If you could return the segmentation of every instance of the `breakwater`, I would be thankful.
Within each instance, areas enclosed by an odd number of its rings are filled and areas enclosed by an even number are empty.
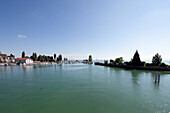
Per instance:
[[[132,66],[122,65],[108,64],[101,63],[97,62],[93,63],[96,65],[104,66],[113,67],[122,68],[128,70],[143,70],[156,71],[170,71],[170,67],[165,67],[151,66],[134,66],[130,65]]]

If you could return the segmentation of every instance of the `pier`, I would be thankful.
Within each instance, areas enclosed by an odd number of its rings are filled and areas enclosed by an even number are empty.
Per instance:
[[[170,69],[169,67],[165,67],[151,66],[135,66],[129,65],[131,66],[127,65],[119,65],[111,64],[107,64],[96,62],[93,64],[103,66],[113,67],[122,68],[128,70],[143,70],[156,71],[168,71],[169,73]]]

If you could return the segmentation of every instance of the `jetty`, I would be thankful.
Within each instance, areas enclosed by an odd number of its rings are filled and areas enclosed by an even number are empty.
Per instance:
[[[113,67],[122,68],[128,70],[143,70],[156,71],[170,71],[170,67],[166,67],[152,66],[140,66],[126,65],[117,65],[113,64],[109,63],[111,64],[107,64],[96,62],[93,64],[102,66]]]

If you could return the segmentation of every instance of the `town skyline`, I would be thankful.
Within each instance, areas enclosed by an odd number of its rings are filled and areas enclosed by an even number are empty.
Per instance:
[[[26,57],[24,58],[31,58],[32,60],[32,56],[36,54],[37,58],[39,57],[37,56],[46,56],[51,57],[57,60],[60,55],[64,58],[60,59],[63,61],[65,61],[65,59],[70,60],[78,60],[83,61],[89,59],[86,57],[87,58],[78,59],[80,58],[66,57],[66,56],[62,54],[58,54],[54,53],[53,55],[42,54],[38,54],[35,52],[34,51],[31,55],[27,55],[25,52],[25,51],[22,51],[22,54],[18,57],[14,55],[16,54],[8,54],[2,53],[0,50],[0,55],[6,55],[7,58],[7,55],[10,59],[11,55],[13,58],[13,55],[15,59],[19,59],[22,58]],[[118,58],[121,58],[119,56],[118,57],[106,58],[108,59],[104,58],[103,59],[101,58],[102,59],[98,58],[93,58],[93,60],[94,62],[99,61],[103,61],[108,60],[106,61],[114,60]],[[158,53],[156,53],[151,59],[145,60],[142,59],[140,60],[148,63],[151,63],[153,58],[156,54],[160,54]],[[132,61],[133,57],[132,55],[130,60],[123,59],[125,58],[121,57],[124,62],[127,62]],[[170,64],[169,60],[163,60],[165,59],[161,60],[166,64]],[[137,49],[135,53],[139,51]],[[23,57],[23,52],[24,52],[24,57]],[[93,55],[88,55],[91,56],[93,57]]]

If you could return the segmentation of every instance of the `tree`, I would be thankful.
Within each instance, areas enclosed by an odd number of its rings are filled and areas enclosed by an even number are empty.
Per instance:
[[[39,55],[37,60],[40,61],[41,61],[42,56],[40,55]]]
[[[160,63],[159,66],[162,67],[166,67],[168,66],[164,63]]]
[[[41,62],[53,62],[54,61],[53,56],[51,56],[39,55],[37,60]]]
[[[82,61],[89,62],[87,61],[89,60],[85,59]]]
[[[92,57],[93,56],[89,55],[89,62],[92,62]]]
[[[123,64],[123,57],[120,57],[115,59],[115,63],[122,64]]]
[[[159,66],[159,65],[162,61],[161,54],[160,56],[157,52],[157,55],[156,53],[154,57],[153,55],[152,62],[152,64],[155,66]]]
[[[44,58],[45,62],[49,62],[50,58],[49,60],[49,57],[44,55]]]
[[[64,61],[67,61],[69,59],[65,58],[64,57]]]
[[[138,51],[136,51],[133,57],[132,61],[132,65],[136,66],[140,66],[141,64],[140,56],[139,55]]]
[[[108,60],[104,60],[104,64],[108,64]]]
[[[61,60],[62,62],[62,58],[63,60],[61,53],[58,57],[60,62]]]
[[[22,54],[22,58],[25,58],[25,52],[23,50]]]
[[[114,60],[110,59],[110,63],[114,63]]]
[[[45,61],[44,60],[42,55],[39,55],[37,60],[41,62]]]
[[[35,61],[37,61],[37,55],[38,54],[34,53]]]
[[[49,62],[53,62],[54,61],[53,56],[48,56],[49,60]]]
[[[150,63],[145,63],[144,66],[152,66],[152,64]]]
[[[58,54],[57,61],[62,61],[62,55],[60,54],[59,56]]]
[[[57,61],[59,61],[59,57],[57,57]]]
[[[10,57],[16,57],[12,54],[10,54]]]
[[[56,54],[54,54],[54,60],[56,60]]]
[[[35,61],[34,58],[35,60],[34,56],[34,52],[33,54],[30,58],[34,61]]]
[[[34,61],[37,61],[37,54],[35,53],[34,52],[30,58]]]
[[[0,59],[0,63],[2,63],[1,58]]]

